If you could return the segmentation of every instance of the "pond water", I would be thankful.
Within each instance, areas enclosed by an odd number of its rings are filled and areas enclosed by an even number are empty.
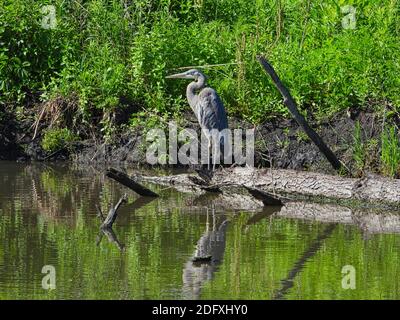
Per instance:
[[[400,221],[396,212],[353,211],[346,208],[332,206],[317,208],[310,214],[310,207],[301,205],[289,210],[272,209],[259,212],[224,211],[208,199],[202,199],[192,194],[180,193],[170,188],[148,185],[152,189],[161,194],[160,198],[148,202],[108,178],[101,171],[87,166],[78,170],[65,165],[0,162],[0,299],[400,299],[400,258]],[[112,233],[103,234],[98,230],[101,222],[97,215],[96,204],[105,212],[126,192],[129,201],[121,207]],[[46,274],[41,272],[44,266],[53,266],[55,289],[47,289],[41,285]],[[199,256],[204,261],[195,261]]]

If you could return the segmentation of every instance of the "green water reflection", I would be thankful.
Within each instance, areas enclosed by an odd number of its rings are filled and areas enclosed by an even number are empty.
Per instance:
[[[400,238],[395,225],[392,233],[365,233],[358,224],[322,223],[312,219],[288,218],[275,213],[224,212],[209,201],[199,207],[195,195],[178,193],[172,189],[150,186],[163,196],[148,203],[137,202],[137,196],[105,177],[101,171],[86,167],[84,171],[63,166],[37,164],[30,165],[0,162],[0,299],[32,298],[37,299],[294,299],[400,299],[400,264],[399,258]],[[106,212],[127,191],[129,203],[122,207],[113,229],[117,241],[124,246],[123,251],[105,235],[99,243],[99,219],[96,215],[96,203]],[[343,290],[341,269],[346,265],[353,265],[356,271],[356,289]],[[56,272],[56,290],[42,289],[43,265],[54,265]],[[194,257],[209,254],[214,258],[208,262],[192,262]]]

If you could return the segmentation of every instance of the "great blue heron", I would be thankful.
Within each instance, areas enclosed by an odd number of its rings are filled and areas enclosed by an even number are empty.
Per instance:
[[[206,86],[206,76],[198,70],[192,68],[191,70],[181,73],[168,76],[165,78],[172,79],[185,79],[196,80],[189,84],[186,91],[187,99],[191,108],[195,114],[202,129],[208,140],[208,159],[210,158],[213,137],[215,143],[217,139],[215,139],[215,133],[217,133],[219,138],[219,145],[215,145],[214,151],[221,150],[224,145],[228,143],[226,135],[226,130],[228,127],[228,123],[225,108],[220,98],[215,90]],[[216,157],[214,152],[213,169],[214,171]],[[210,161],[208,160],[208,169],[210,169]]]

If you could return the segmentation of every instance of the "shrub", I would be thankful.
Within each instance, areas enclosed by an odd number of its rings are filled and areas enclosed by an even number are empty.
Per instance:
[[[51,2],[56,8],[58,28],[51,30],[40,27],[41,7],[50,3],[46,0],[1,0],[0,5],[0,101],[14,101],[41,95],[44,99],[60,93],[64,96],[75,94],[79,97],[80,109],[88,118],[100,112],[110,112],[121,107],[119,100],[123,97],[144,110],[171,116],[187,106],[183,98],[185,83],[180,81],[165,81],[165,75],[183,66],[214,64],[228,64],[218,68],[205,68],[211,84],[220,94],[230,115],[235,115],[257,123],[278,115],[289,115],[281,96],[255,60],[255,55],[259,53],[266,55],[290,90],[302,110],[312,113],[318,118],[326,117],[354,105],[361,106],[371,98],[386,99],[398,110],[400,103],[400,41],[400,15],[395,1],[372,0],[332,1],[321,4],[299,0],[217,0],[169,0],[111,1],[101,0],[71,1],[55,0]],[[357,29],[343,29],[341,23],[344,15],[339,8],[349,4],[356,7]]]
[[[54,152],[69,147],[71,142],[75,141],[78,139],[69,129],[65,128],[60,129],[56,128],[57,129],[48,129],[45,133],[41,143],[43,149],[48,152]]]

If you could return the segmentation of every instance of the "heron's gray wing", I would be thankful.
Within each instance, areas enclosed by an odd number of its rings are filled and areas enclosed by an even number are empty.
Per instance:
[[[224,129],[228,128],[228,123],[225,109],[221,100],[216,91],[210,88],[207,88],[200,92],[198,103],[198,119],[200,124],[203,128],[212,129],[217,129],[220,131]]]

